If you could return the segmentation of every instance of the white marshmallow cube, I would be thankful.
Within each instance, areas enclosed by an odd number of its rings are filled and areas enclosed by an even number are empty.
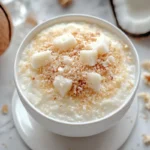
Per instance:
[[[57,76],[56,76],[53,82],[54,87],[59,94],[63,97],[69,92],[72,86],[72,80],[66,78],[60,75],[59,75]]]
[[[33,56],[31,58],[31,64],[34,69],[37,69],[41,67],[46,65],[51,62],[52,56],[51,55],[51,51],[42,51],[44,52],[40,52],[33,54]]]
[[[101,75],[95,72],[90,72],[92,73],[87,73],[87,80],[88,86],[94,90],[96,92],[98,92],[100,89],[100,83],[102,78]]]
[[[71,33],[67,33],[65,34],[64,34],[60,36],[55,38],[53,42],[54,46],[60,50],[64,51],[69,49],[73,48],[76,44],[77,43],[75,38],[74,37]]]
[[[109,40],[105,35],[101,35],[100,37],[95,44],[95,49],[97,50],[98,54],[102,55],[108,53],[109,51]]]
[[[97,56],[98,58],[97,51],[95,50],[81,50],[80,53],[80,60],[84,65],[93,66],[97,63]]]

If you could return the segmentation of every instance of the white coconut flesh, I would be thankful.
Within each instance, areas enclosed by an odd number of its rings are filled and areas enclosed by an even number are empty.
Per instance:
[[[112,0],[113,6],[114,6],[114,10],[116,14],[116,18],[118,22],[118,23],[122,29],[132,34],[134,34],[138,35],[143,34],[150,32],[150,0]]]

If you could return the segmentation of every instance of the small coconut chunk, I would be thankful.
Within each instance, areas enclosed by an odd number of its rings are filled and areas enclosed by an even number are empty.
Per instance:
[[[102,64],[106,67],[109,65],[114,63],[115,62],[115,58],[112,56],[108,56],[108,57]]]
[[[143,93],[139,93],[138,96],[144,100],[145,104],[145,108],[149,110],[150,110],[150,94],[145,92],[141,92]]]
[[[65,29],[66,29],[71,32],[75,32],[80,30],[81,26],[80,24],[70,23],[66,25],[65,24]]]
[[[51,51],[42,51],[44,52],[40,52],[33,54],[33,56],[31,58],[31,66],[35,69],[37,69],[41,67],[46,65],[51,62],[52,56],[51,55]]]
[[[99,55],[101,55],[105,54],[109,52],[109,41],[107,37],[103,35],[101,35],[99,39],[97,41],[95,45],[95,49],[96,49]]]
[[[145,84],[149,85],[150,87],[150,73],[145,72],[144,74],[143,72],[143,77]]]
[[[112,63],[115,62],[115,58],[112,56],[110,56],[107,58],[108,62]]]
[[[85,45],[85,49],[89,50],[94,49],[95,49],[96,43],[97,42],[93,42],[89,44],[87,44]]]
[[[72,86],[72,80],[70,79],[68,79],[60,75],[56,76],[53,83],[54,87],[59,94],[63,97],[69,92]]]
[[[97,51],[95,50],[84,50],[80,51],[80,60],[84,65],[93,66],[97,63],[97,56],[98,58]]]
[[[98,92],[100,89],[100,82],[102,78],[100,74],[93,72],[89,73],[87,73],[87,82],[89,87],[91,88],[96,92]]]
[[[150,71],[150,61],[148,59],[146,62],[145,60],[142,64],[142,66],[145,70]]]
[[[109,56],[106,61],[106,63],[110,64],[115,62],[115,58],[113,56]]]
[[[76,44],[77,43],[75,38],[74,37],[71,33],[67,33],[65,34],[64,34],[55,38],[53,42],[54,46],[60,50],[63,51],[73,48]]]
[[[70,65],[72,63],[73,59],[71,57],[67,56],[63,56],[63,63],[67,65]]]
[[[60,67],[58,68],[58,72],[62,73],[63,71],[64,73],[64,68]]]
[[[129,48],[129,47],[126,43],[124,46],[124,49],[128,50]]]
[[[144,133],[143,138],[143,140],[144,144],[149,145],[150,143],[150,135],[145,135]]]

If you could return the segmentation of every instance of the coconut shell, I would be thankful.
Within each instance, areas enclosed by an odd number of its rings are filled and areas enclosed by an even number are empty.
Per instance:
[[[115,19],[117,26],[124,32],[130,36],[137,38],[150,36],[150,31],[147,32],[142,34],[137,34],[131,33],[128,31],[122,28],[122,27],[119,23],[119,21],[117,17],[117,15],[115,11],[115,6],[113,2],[115,0],[110,0],[110,2],[112,9]]]
[[[11,20],[8,13],[2,4],[0,2],[0,55],[7,49],[10,43],[12,35],[12,27]]]

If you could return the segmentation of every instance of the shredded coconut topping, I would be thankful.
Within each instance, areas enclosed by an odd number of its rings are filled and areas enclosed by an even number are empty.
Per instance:
[[[132,59],[132,56],[127,55],[128,52],[125,50],[128,46],[125,47],[123,43],[117,39],[112,39],[109,36],[105,35],[107,38],[107,43],[103,46],[101,42],[101,44],[103,49],[108,51],[97,55],[93,55],[93,61],[92,65],[87,65],[92,63],[86,59],[85,65],[81,60],[80,55],[84,50],[89,51],[96,51],[96,49],[86,48],[91,44],[96,42],[101,39],[100,36],[105,34],[98,28],[93,26],[93,28],[91,31],[91,26],[88,24],[83,24],[82,29],[77,26],[59,26],[52,27],[43,31],[37,35],[31,43],[26,48],[23,53],[25,57],[20,61],[19,66],[19,75],[26,74],[28,73],[28,78],[25,79],[28,83],[33,85],[37,89],[46,95],[52,93],[53,93],[53,99],[51,96],[51,100],[62,99],[61,95],[63,95],[59,90],[60,94],[55,93],[53,82],[54,83],[55,78],[61,76],[61,79],[65,78],[71,80],[71,85],[68,89],[65,96],[66,96],[70,97],[70,98],[81,102],[81,107],[85,109],[90,109],[93,104],[98,100],[102,100],[110,97],[114,95],[122,85],[122,83],[127,82],[131,85],[130,89],[134,86],[129,83],[132,82],[127,80],[129,73],[127,69],[128,67],[128,59]],[[51,57],[50,64],[48,61],[39,66],[34,69],[31,64],[32,56],[42,52],[49,50],[47,49],[51,50]],[[100,81],[99,79],[100,87],[97,85],[93,85],[94,88],[92,89],[87,82],[87,75],[92,72],[93,72],[100,76]],[[119,46],[117,46],[113,43],[119,43]],[[62,46],[63,46],[63,50],[60,50]],[[102,47],[99,47],[99,52]],[[63,35],[65,32],[65,38]],[[69,42],[70,46],[67,45]],[[43,60],[45,56],[44,55]]]

